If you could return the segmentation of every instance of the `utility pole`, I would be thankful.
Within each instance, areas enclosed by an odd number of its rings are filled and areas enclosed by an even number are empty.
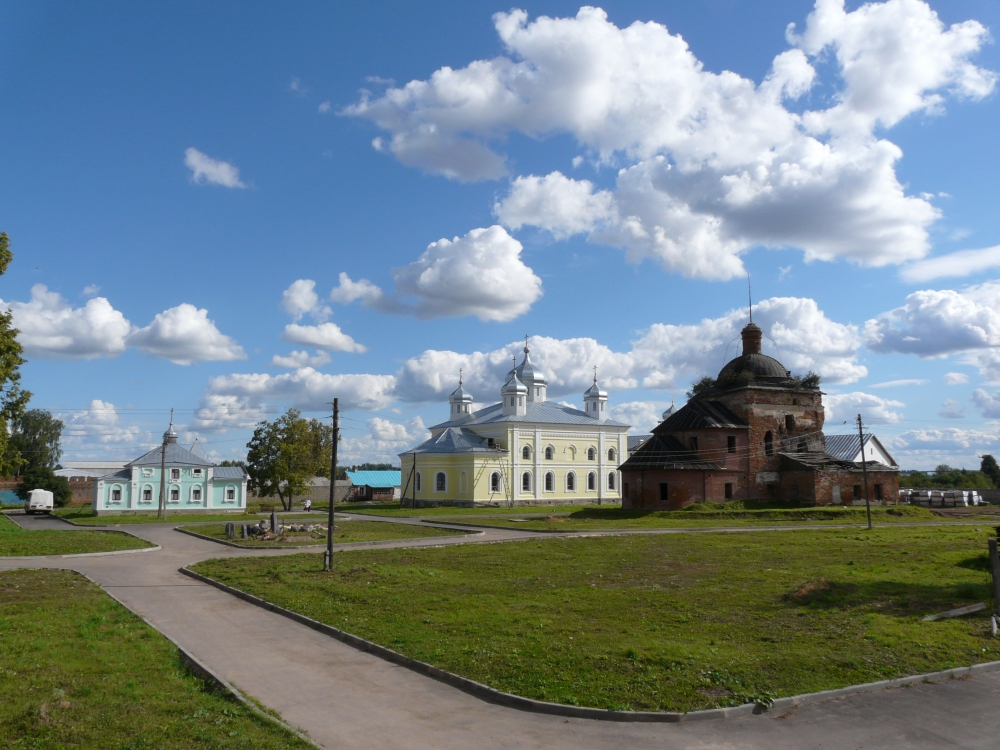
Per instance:
[[[870,531],[872,528],[872,523],[868,483],[867,470],[865,461],[864,446],[864,441],[862,425],[862,419],[859,413],[857,419],[861,452],[862,466],[863,472],[864,490],[868,527]]]
[[[172,425],[173,409],[171,409],[170,422],[168,429],[163,435],[163,441],[161,447],[161,468],[160,495],[158,507],[158,520],[165,520],[166,516],[166,493],[165,470],[165,453],[168,433],[172,432]]]
[[[333,404],[332,421],[333,425],[331,459],[331,477],[329,501],[327,547],[324,559],[324,571],[333,572],[333,543],[335,515],[334,511],[338,444],[339,438],[339,399],[334,397]]]

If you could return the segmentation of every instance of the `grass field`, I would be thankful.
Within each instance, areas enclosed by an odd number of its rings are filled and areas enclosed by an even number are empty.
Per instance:
[[[466,532],[394,523],[355,520],[347,521],[338,519],[334,539],[335,543],[346,543],[432,537],[450,536]],[[318,538],[305,533],[288,533],[283,540],[270,541],[238,538],[239,531],[237,526],[237,538],[229,541],[225,535],[225,524],[188,526],[181,528],[216,539],[228,541],[250,548],[260,548],[317,545],[325,545],[326,539],[325,534]]]
[[[221,514],[168,512],[165,522],[157,518],[155,512],[142,512],[114,515],[95,515],[89,508],[84,509],[72,508],[53,510],[53,515],[78,525],[91,526],[115,526],[137,524],[162,523],[166,522],[172,524],[206,522],[256,522],[261,519],[268,519],[270,514],[220,513]],[[296,513],[292,515],[282,517],[295,522],[321,520],[327,518],[326,514],[315,513],[309,514]]]
[[[0,515],[0,556],[30,556],[92,553],[145,548],[155,546],[148,542],[127,534],[110,532],[64,530],[25,530],[3,515]]]
[[[554,514],[542,516],[507,511],[502,517],[498,515],[475,519],[467,518],[468,523],[521,530],[572,532],[581,530],[683,528],[731,526],[780,525],[821,522],[835,524],[866,524],[866,512],[864,507],[845,507],[742,509],[709,508],[704,509],[664,511],[587,508],[565,515]],[[873,522],[878,524],[893,523],[976,521],[976,518],[942,518],[921,507],[902,506],[871,509]],[[984,519],[983,524],[996,523],[995,519]],[[442,518],[437,520],[459,520]]]
[[[986,537],[991,529],[987,526],[798,531],[771,533],[623,536],[540,540],[431,549],[366,550],[341,553],[334,577],[321,573],[314,556],[213,560],[193,566],[201,573],[414,657],[503,690],[542,700],[615,709],[690,710],[737,704],[1000,659],[1000,644],[990,637],[986,616],[922,623],[923,615],[989,599]]]
[[[352,512],[360,514],[401,517],[435,518],[448,517],[486,516],[519,514],[566,514],[598,507],[593,505],[533,506],[525,506],[515,509],[504,507],[449,507],[401,508],[398,503],[380,505],[339,504],[335,507],[338,512]],[[603,508],[609,510],[621,507],[620,505],[604,505]]]
[[[0,746],[11,748],[107,748],[163,750],[197,748],[305,748],[309,745],[256,716],[234,700],[205,691],[202,682],[189,674],[181,663],[175,646],[84,578],[68,571],[0,571],[0,697]]]

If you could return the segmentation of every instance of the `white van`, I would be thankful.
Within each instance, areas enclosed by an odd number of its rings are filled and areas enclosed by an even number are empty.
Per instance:
[[[40,489],[30,491],[29,499],[25,507],[26,514],[45,513],[51,513],[54,506],[54,496],[52,492]]]

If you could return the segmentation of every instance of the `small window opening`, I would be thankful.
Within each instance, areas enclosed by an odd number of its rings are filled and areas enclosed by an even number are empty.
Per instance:
[[[797,452],[804,453],[804,452],[808,452],[808,447],[807,443],[803,442],[799,442],[797,446]]]
[[[769,430],[764,436],[765,452],[766,456],[772,456],[774,452],[773,449],[773,438],[772,434]]]
[[[659,483],[659,497],[660,501],[669,501],[669,483]]]
[[[435,487],[437,492],[444,492],[446,488],[446,475],[442,472],[437,472],[435,479]]]
[[[790,432],[793,431],[795,424],[795,420],[794,416],[789,414],[785,416],[785,426],[786,430]]]
[[[491,477],[490,484],[491,492],[496,493],[500,491],[501,481],[501,477],[499,472],[492,472]]]
[[[175,488],[170,489],[170,502],[179,502],[179,489]]]
[[[545,474],[545,491],[554,491],[554,475],[551,471]]]
[[[853,487],[853,495],[855,500],[860,500],[862,497],[862,488],[860,484],[855,484]]]
[[[876,501],[881,501],[883,498],[882,485],[877,483],[878,484],[874,484],[874,497]]]
[[[588,474],[587,490],[594,491],[596,488],[596,475],[592,472]]]
[[[527,492],[531,491],[531,474],[528,472],[524,472],[522,476],[522,491]]]
[[[736,436],[727,436],[727,452],[731,454],[736,453]]]
[[[575,492],[575,475],[571,473],[567,475],[566,482],[567,491],[571,492]]]
[[[615,449],[613,448],[612,448],[608,450],[608,460],[612,462],[615,461],[616,455]]]
[[[596,459],[596,452],[594,448],[588,448],[587,454],[588,460],[592,461]]]
[[[725,483],[724,491],[725,493],[725,499],[733,499],[733,483]]]
[[[545,447],[545,460],[553,460],[554,456],[554,449],[550,446]]]
[[[530,460],[531,456],[531,450],[529,446],[524,446],[522,450],[522,458],[525,460]]]
[[[612,491],[616,489],[616,474],[613,472],[608,474],[608,489]]]
[[[236,498],[235,488],[227,488],[226,493],[226,499],[234,501]]]

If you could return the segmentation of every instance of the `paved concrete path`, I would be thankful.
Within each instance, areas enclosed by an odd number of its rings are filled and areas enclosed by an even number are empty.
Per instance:
[[[1000,734],[1000,672],[833,700],[788,711],[734,719],[664,724],[632,724],[561,718],[527,713],[488,704],[452,688],[356,650],[280,616],[265,611],[179,574],[178,568],[210,557],[260,555],[259,550],[243,551],[177,533],[168,525],[128,526],[129,532],[160,545],[162,550],[149,554],[63,560],[42,557],[0,561],[0,569],[42,567],[69,568],[87,574],[222,676],[328,748],[490,750],[505,748],[553,749],[684,748],[695,750],[850,748],[997,748]],[[409,546],[503,541],[535,537],[529,532],[490,530],[483,537],[397,540],[386,545]],[[70,528],[55,519],[16,517],[25,527]],[[266,554],[293,554],[301,551],[281,550]]]

